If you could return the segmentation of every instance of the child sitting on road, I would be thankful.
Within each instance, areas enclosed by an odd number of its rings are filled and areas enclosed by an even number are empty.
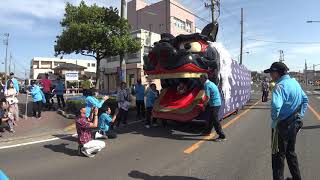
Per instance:
[[[117,113],[117,112],[115,113],[113,117],[111,117],[111,109],[105,102],[102,107],[99,110],[99,118],[98,125],[100,132],[104,137],[108,137],[109,139],[113,139],[117,137],[116,133],[110,128],[114,123],[116,119]]]
[[[7,99],[2,99],[0,102],[0,128],[1,126],[0,133],[0,137],[2,137],[2,133],[4,126],[5,128],[9,127],[9,131],[13,133],[15,132],[13,128],[13,114],[9,112],[9,106],[6,100]],[[6,124],[8,125],[4,125],[4,122],[8,123]]]

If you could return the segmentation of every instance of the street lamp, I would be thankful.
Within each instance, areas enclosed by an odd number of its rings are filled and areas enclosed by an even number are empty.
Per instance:
[[[308,20],[310,21],[306,21],[306,23],[320,23],[320,21],[316,21]]]
[[[315,67],[320,65],[320,64],[313,64],[313,68],[315,79],[316,77],[316,72]]]
[[[240,60],[240,53],[238,56],[238,63]],[[250,52],[248,51],[243,54],[250,54]]]
[[[5,60],[5,83],[7,80],[7,56],[8,52],[9,38],[9,33],[4,33],[4,37],[5,37],[4,41],[4,45],[6,45],[6,49]]]

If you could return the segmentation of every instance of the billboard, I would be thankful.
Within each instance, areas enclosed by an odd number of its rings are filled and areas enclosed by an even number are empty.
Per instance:
[[[67,71],[65,74],[65,80],[68,81],[75,81],[79,80],[79,72],[75,71]]]

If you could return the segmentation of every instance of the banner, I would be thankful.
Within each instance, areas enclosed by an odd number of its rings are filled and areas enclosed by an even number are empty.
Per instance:
[[[79,73],[76,71],[69,71],[65,73],[65,80],[68,81],[75,81],[79,80]]]

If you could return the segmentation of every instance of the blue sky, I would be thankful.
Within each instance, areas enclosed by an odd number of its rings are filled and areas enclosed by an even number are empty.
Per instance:
[[[290,69],[296,71],[304,69],[304,60],[306,59],[309,67],[313,64],[320,64],[320,23],[307,24],[306,20],[320,20],[320,16],[318,8],[320,5],[320,0],[310,0],[303,2],[299,1],[285,0],[221,0],[221,15],[218,20],[220,23],[220,29],[218,41],[222,42],[230,52],[235,59],[238,59],[240,42],[240,8],[243,7],[245,16],[244,31],[244,52],[250,52],[244,55],[244,63],[249,69],[261,71],[279,58],[279,49],[284,50],[286,63]],[[0,27],[1,41],[3,38],[2,33],[10,32],[9,52],[11,52],[16,65],[16,71],[19,77],[23,77],[24,73],[24,69],[29,68],[29,64],[32,57],[38,56],[53,57],[54,53],[53,49],[55,37],[60,34],[61,28],[59,22],[63,16],[65,3],[70,2],[77,5],[81,0],[1,0],[0,7]],[[210,11],[204,7],[205,0],[178,0],[184,5],[198,15],[206,19],[211,20]],[[95,3],[106,6],[120,6],[120,0],[85,0],[90,4]],[[251,39],[274,41],[299,42],[319,42],[314,44],[303,44],[299,43],[291,44],[280,44],[249,40]],[[5,52],[5,47],[1,42],[0,49],[0,62],[4,62]],[[202,28],[207,24],[198,19],[196,23],[197,27]],[[77,55],[71,55],[64,58],[79,58]],[[159,1],[157,0],[145,0],[151,3]],[[0,71],[4,71],[4,66],[1,65]],[[80,57],[85,60],[87,57]],[[319,65],[316,69],[320,69]]]

